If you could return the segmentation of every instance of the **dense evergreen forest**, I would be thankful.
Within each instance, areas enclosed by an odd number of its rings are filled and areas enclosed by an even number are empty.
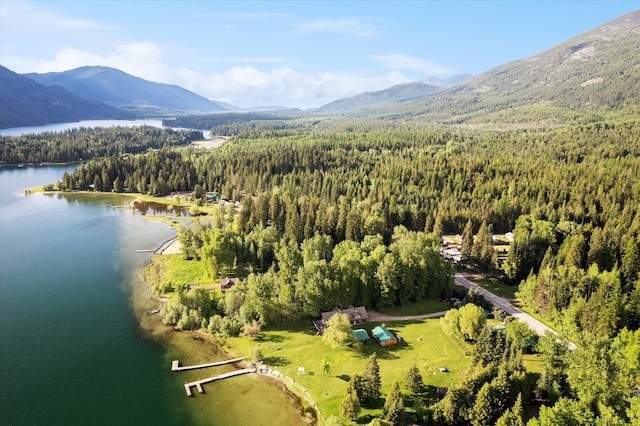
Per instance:
[[[204,139],[201,131],[187,130],[174,130],[170,128],[157,128],[149,126],[140,127],[124,127],[77,129],[72,129],[61,132],[51,132],[33,133],[18,137],[12,136],[0,136],[0,163],[10,164],[65,163],[128,154],[143,153],[150,149],[158,149],[164,147],[184,146],[193,141]]]
[[[223,136],[234,136],[247,130],[266,129],[287,129],[300,128],[304,126],[304,121],[299,119],[303,114],[299,112],[291,111],[278,113],[270,112],[240,112],[205,114],[191,114],[181,115],[171,119],[163,119],[163,126],[198,129],[211,129],[213,134]]]
[[[176,191],[190,191],[200,204],[207,202],[207,194],[215,192],[230,203],[220,205],[211,221],[180,231],[185,257],[201,263],[212,281],[228,275],[243,279],[220,297],[201,289],[189,290],[167,280],[156,291],[175,293],[162,312],[165,321],[181,329],[200,329],[219,336],[256,333],[263,326],[312,317],[336,305],[361,304],[374,307],[402,305],[428,297],[449,295],[452,271],[438,254],[439,235],[461,233],[465,258],[482,270],[500,270],[512,285],[519,285],[519,297],[527,308],[542,315],[579,348],[570,354],[555,338],[542,339],[538,349],[545,359],[544,372],[536,383],[528,382],[511,338],[487,331],[477,339],[477,360],[466,381],[451,390],[445,399],[422,412],[415,420],[423,423],[487,425],[521,419],[530,400],[546,403],[532,424],[624,424],[638,420],[640,383],[640,171],[640,132],[637,120],[583,123],[548,129],[497,131],[437,127],[400,123],[298,121],[292,125],[221,123],[224,128],[234,127],[236,136],[221,148],[212,151],[164,148],[141,155],[114,155],[89,161],[54,185],[57,190],[85,189],[91,183],[95,191],[132,191],[164,196]],[[490,235],[509,231],[515,234],[506,259],[497,260]]]

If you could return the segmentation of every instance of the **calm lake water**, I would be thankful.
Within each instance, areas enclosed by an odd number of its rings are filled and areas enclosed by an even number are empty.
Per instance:
[[[207,393],[187,398],[182,383],[224,372],[199,370],[177,374],[170,371],[171,360],[180,359],[187,366],[226,358],[217,346],[196,335],[174,332],[159,323],[157,316],[144,314],[136,318],[131,295],[149,289],[139,280],[138,271],[149,259],[149,253],[137,254],[136,249],[154,249],[174,235],[172,229],[164,223],[147,220],[130,208],[112,208],[129,204],[132,198],[105,194],[24,194],[19,191],[59,180],[64,171],[72,171],[74,166],[53,167],[0,168],[0,425],[209,425],[240,426],[303,425],[299,404],[274,381],[254,375],[247,375],[207,385]],[[144,294],[134,299],[147,311],[158,303]]]
[[[185,424],[176,402],[174,385],[162,345],[143,338],[130,304],[130,279],[132,271],[143,263],[148,255],[136,254],[134,250],[154,248],[171,236],[172,230],[164,224],[145,220],[126,209],[110,208],[119,201],[113,196],[64,198],[53,195],[34,194],[26,196],[18,191],[58,180],[65,170],[71,171],[73,167],[44,167],[18,169],[0,168],[0,425],[92,424],[97,425],[132,424]]]
[[[124,127],[141,126],[145,125],[155,127],[162,128],[162,120],[85,120],[85,121],[62,123],[57,123],[40,126],[20,127],[0,129],[0,135],[5,136],[19,136],[31,133],[50,132],[61,132],[65,130],[76,128],[113,127],[120,126]],[[203,136],[207,139],[211,138],[209,130],[203,130]]]

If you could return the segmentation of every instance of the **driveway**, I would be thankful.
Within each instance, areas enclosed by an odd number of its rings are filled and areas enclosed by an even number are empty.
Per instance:
[[[558,334],[557,332],[519,309],[511,304],[509,300],[498,296],[466,279],[465,275],[459,274],[455,274],[455,284],[466,288],[475,290],[481,294],[490,302],[495,306],[500,308],[515,318],[522,322],[527,323],[530,328],[538,335],[543,336],[548,331],[556,335]],[[573,342],[568,342],[568,349],[572,351],[577,347]]]

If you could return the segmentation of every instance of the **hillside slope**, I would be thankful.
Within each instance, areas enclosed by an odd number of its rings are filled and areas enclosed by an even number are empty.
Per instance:
[[[86,66],[62,72],[41,74],[31,73],[24,75],[45,86],[57,85],[61,86],[78,96],[99,101],[112,106],[139,112],[157,113],[170,112],[213,112],[227,110],[218,104],[179,86],[153,82],[133,76],[113,68],[98,66]]]
[[[604,110],[622,110],[636,112],[640,101],[640,11],[633,11],[532,57],[504,64],[437,94],[390,108],[380,108],[361,111],[359,115],[382,116],[389,118],[403,118],[416,117],[452,124],[491,122],[559,122],[592,115]]]
[[[58,86],[44,86],[0,65],[0,128],[30,126],[90,119],[105,119],[130,118],[129,114],[123,111],[103,104],[99,102],[83,99]]]
[[[323,106],[316,110],[317,112],[330,114],[343,113],[354,110],[384,105],[393,105],[424,97],[444,89],[441,87],[420,82],[416,82],[397,85],[380,91],[371,92],[367,92],[347,98],[337,100]]]

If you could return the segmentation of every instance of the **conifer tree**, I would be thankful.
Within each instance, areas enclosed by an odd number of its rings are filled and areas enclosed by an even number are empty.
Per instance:
[[[347,419],[352,420],[356,420],[361,410],[360,400],[358,396],[356,383],[357,379],[357,376],[353,375],[350,380],[347,389],[347,393],[340,406],[340,417]]]
[[[404,424],[404,419],[405,415],[404,410],[404,404],[398,383],[395,380],[385,400],[383,411],[386,420],[390,422],[394,425],[400,425]]]
[[[462,234],[461,249],[461,254],[463,259],[469,259],[471,256],[474,239],[473,236],[473,225],[471,219],[469,219],[466,224]]]
[[[405,380],[405,388],[410,392],[414,394],[418,394],[422,392],[424,384],[423,383],[423,378],[419,370],[415,364],[414,364],[407,373]]]
[[[368,403],[372,403],[378,400],[381,394],[381,381],[379,367],[375,351],[369,358],[362,377],[362,389],[363,399]]]

